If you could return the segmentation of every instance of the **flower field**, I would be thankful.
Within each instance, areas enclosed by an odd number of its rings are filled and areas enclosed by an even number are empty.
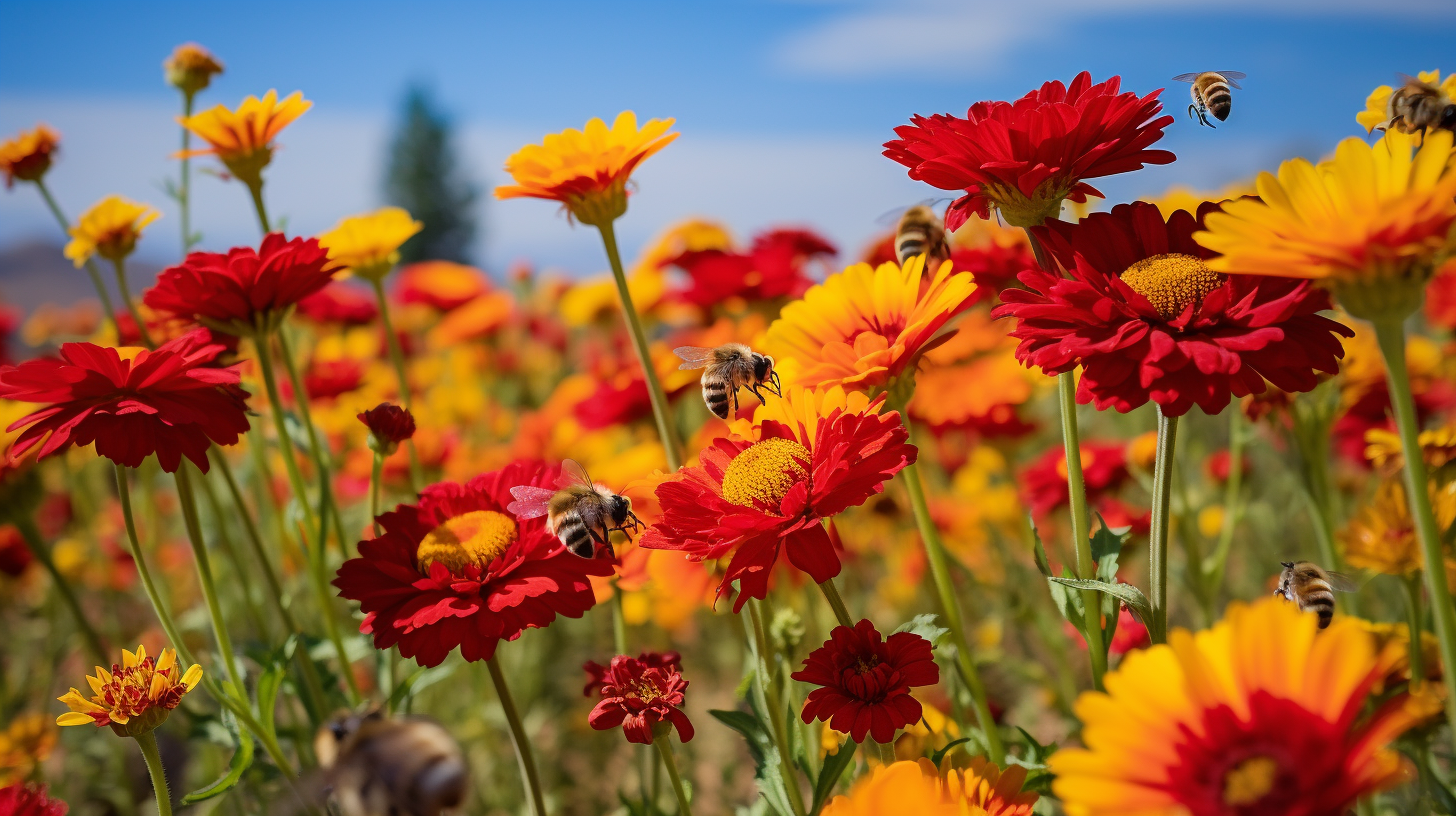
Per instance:
[[[314,106],[301,91],[203,107],[223,60],[190,43],[166,59],[164,80],[178,92],[180,145],[168,209],[112,195],[96,203],[56,200],[46,174],[67,157],[64,136],[42,123],[0,144],[8,195],[43,197],[96,301],[26,313],[0,306],[0,816],[197,814],[765,816],[1327,816],[1456,812],[1456,366],[1456,76],[1430,72],[1350,101],[1350,134],[1318,162],[1295,157],[1223,192],[1149,191],[1142,201],[1107,201],[1094,183],[1178,160],[1159,145],[1183,101],[1085,73],[954,114],[906,115],[876,150],[949,206],[906,208],[895,226],[847,248],[794,224],[743,237],[708,219],[669,222],[634,258],[619,248],[615,224],[650,188],[633,171],[693,132],[628,111],[544,136],[510,156],[494,198],[556,201],[568,228],[599,235],[608,277],[569,280],[522,264],[501,275],[449,260],[401,261],[401,248],[428,225],[399,206],[347,217],[321,235],[295,235],[269,211],[274,156]],[[221,176],[257,217],[255,244],[203,247],[191,227],[191,184],[203,171]],[[172,259],[151,285],[132,289],[137,248]],[[1224,119],[1216,94],[1227,73],[1194,78],[1199,111]]]

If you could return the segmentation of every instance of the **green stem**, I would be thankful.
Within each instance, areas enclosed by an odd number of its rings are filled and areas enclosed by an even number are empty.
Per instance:
[[[1076,375],[1074,371],[1060,374],[1057,378],[1060,412],[1068,486],[1076,572],[1079,578],[1090,580],[1096,579],[1097,564],[1092,557],[1090,543],[1090,526],[1080,448],[1080,436],[1076,411]],[[1103,690],[1103,678],[1107,669],[1107,661],[1099,615],[1090,612],[1102,608],[1100,594],[1094,590],[1083,590],[1083,604],[1089,615],[1083,634],[1087,641],[1094,689]]]
[[[140,748],[148,770],[153,788],[159,816],[171,816],[172,810],[169,789],[154,733],[149,731],[134,737]]]
[[[678,802],[680,816],[691,816],[691,810],[687,792],[679,773],[669,742],[670,738],[666,733],[654,739],[654,745],[665,766]]]
[[[404,407],[409,410],[412,406],[412,390],[409,382],[403,350],[393,327],[388,302],[381,279],[369,278],[374,290],[381,322],[386,338],[386,344],[391,361],[397,375],[399,395]],[[425,482],[422,468],[413,439],[405,442],[409,461],[409,473],[412,491],[418,494]]]
[[[1425,677],[1422,642],[1423,624],[1423,616],[1421,606],[1421,571],[1418,570],[1411,575],[1402,577],[1401,582],[1406,595],[1410,642],[1408,662],[1410,677],[1410,687],[1413,691],[1421,686]]]
[[[826,600],[833,611],[839,624],[851,628],[855,625],[849,614],[846,606],[831,578],[818,584]]]
[[[383,454],[374,451],[371,472],[371,478],[369,491],[370,499],[370,516],[374,537],[379,537],[383,532],[378,520],[381,511],[382,475],[384,460]]]
[[[208,610],[218,647],[222,654],[223,662],[229,681],[238,688],[242,688],[242,675],[238,669],[235,654],[222,612],[198,515],[187,464],[183,463],[174,474],[186,531],[193,550],[202,593]]]
[[[131,295],[125,272],[124,258],[114,258],[113,263],[120,296],[127,310],[135,324],[140,337],[144,345],[149,348],[154,348],[155,345]]]
[[[530,796],[535,816],[547,816],[539,776],[530,741],[526,733],[521,719],[518,713],[496,657],[492,656],[485,661],[513,738],[524,784]]]
[[[222,474],[252,550],[256,561],[263,571],[274,608],[280,619],[291,633],[301,633],[284,600],[285,594],[280,581],[274,569],[255,522],[245,502],[243,495],[224,453],[214,446],[212,460],[214,465]]]
[[[248,188],[263,235],[267,235],[272,231],[262,193],[262,181],[260,176],[256,182],[245,183]]]
[[[1169,510],[1177,431],[1178,417],[1165,415],[1160,406],[1157,411],[1158,423],[1156,458],[1154,468],[1152,515],[1149,537],[1150,601],[1152,620],[1149,627],[1150,638],[1154,644],[1165,643],[1167,638],[1167,564],[1170,514]]]
[[[179,205],[182,237],[182,248],[184,255],[189,252],[192,242],[192,235],[190,227],[190,159],[189,154],[191,132],[185,127],[181,127],[181,151],[180,182],[177,196]],[[183,118],[187,119],[192,115],[195,93],[191,91],[183,91]]]
[[[878,757],[882,765],[888,766],[894,763],[896,760],[892,743],[887,743],[873,742],[877,750]]]
[[[104,311],[118,338],[121,336],[112,301],[93,259],[87,258],[83,264],[96,290]],[[66,236],[70,235],[70,223],[42,179],[37,179],[35,182],[44,200]]]
[[[1426,589],[1429,596],[1443,664],[1447,669],[1441,674],[1446,687],[1445,704],[1448,722],[1456,723],[1456,659],[1456,613],[1446,581],[1444,559],[1438,527],[1432,510],[1425,463],[1418,437],[1419,429],[1406,363],[1404,327],[1400,320],[1375,321],[1376,333],[1386,364],[1390,396],[1402,445],[1407,496],[1424,560]],[[1456,728],[1452,728],[1451,738],[1456,746]],[[1418,642],[1411,645],[1412,650],[1420,647]]]
[[[780,756],[779,768],[794,816],[805,816],[806,810],[792,761],[785,719],[786,714],[777,684],[773,682],[770,668],[771,646],[764,627],[761,603],[758,599],[750,598],[747,603],[756,662],[754,681],[763,696],[776,746]]]
[[[326,546],[328,521],[332,520],[339,537],[340,552],[346,555],[345,533],[337,505],[332,495],[332,479],[330,467],[330,454],[326,441],[322,442],[312,420],[308,397],[285,330],[280,326],[276,331],[281,359],[295,395],[295,404],[305,429],[311,453],[318,475],[320,495],[320,532],[318,540],[322,547]]]
[[[201,491],[211,513],[218,541],[236,575],[234,579],[252,628],[257,637],[266,643],[273,643],[261,609],[253,597],[253,576],[235,545],[229,530],[231,525],[224,520],[222,504],[212,483],[205,477],[199,477]]]
[[[108,653],[100,637],[87,618],[72,587],[56,566],[39,530],[29,516],[22,515],[11,518],[33,556],[49,574],[56,589],[73,616],[96,665],[110,665]]]
[[[1309,503],[1321,565],[1328,569],[1339,570],[1341,563],[1335,541],[1334,531],[1336,526],[1329,474],[1328,438],[1323,437],[1313,440],[1300,452],[1305,464],[1305,484],[1306,498]]]
[[[972,697],[979,724],[986,737],[989,759],[998,765],[1004,764],[1005,750],[996,724],[989,707],[988,699],[971,651],[959,602],[954,590],[947,557],[939,532],[931,515],[917,464],[910,464],[902,472],[937,593],[946,616],[946,622],[955,646],[957,665]]]
[[[644,375],[659,435],[665,450],[669,471],[678,471],[682,462],[681,443],[669,412],[667,400],[653,363],[637,310],[633,304],[616,241],[613,222],[608,221],[598,226],[612,271],[631,339]]]
[[[615,579],[612,583],[612,598],[611,609],[614,647],[617,655],[628,655],[627,630],[623,606],[623,594]]]

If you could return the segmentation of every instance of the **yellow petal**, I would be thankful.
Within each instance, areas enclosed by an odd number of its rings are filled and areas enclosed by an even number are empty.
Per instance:
[[[203,671],[199,664],[193,664],[183,676],[181,681],[188,691],[191,691],[200,681],[203,675]]]
[[[63,726],[86,725],[95,723],[93,718],[85,714],[77,712],[69,712],[59,716],[56,721],[56,725]]]
[[[175,649],[168,648],[163,650],[154,669],[158,672],[164,672],[173,667],[176,662],[176,653]]]
[[[106,684],[100,679],[94,676],[87,676],[87,680],[93,692],[97,695],[101,695]]]
[[[145,653],[144,647],[139,646],[136,654],[123,648],[123,668],[135,668],[140,662],[141,658]]]
[[[153,673],[148,693],[149,699],[155,701],[166,691],[169,686],[165,675],[161,673]]]

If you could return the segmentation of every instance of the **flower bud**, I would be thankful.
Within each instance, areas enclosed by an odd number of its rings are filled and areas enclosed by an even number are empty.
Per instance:
[[[399,443],[411,439],[416,430],[415,419],[407,409],[390,403],[382,403],[374,408],[357,415],[358,419],[368,427],[370,432],[369,447],[382,456],[392,455],[397,449]]]
[[[224,69],[222,64],[206,49],[195,43],[185,43],[176,47],[172,55],[163,62],[164,73],[167,83],[179,89],[185,94],[191,95],[208,87],[213,75],[222,73]]]

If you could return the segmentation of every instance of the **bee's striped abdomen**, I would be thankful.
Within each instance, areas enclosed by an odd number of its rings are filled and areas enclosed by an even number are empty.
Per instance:
[[[1322,579],[1314,578],[1307,583],[1305,592],[1301,595],[1300,609],[1304,611],[1314,611],[1318,616],[1320,630],[1328,627],[1333,617],[1335,601],[1332,589],[1329,583]]]
[[[1203,90],[1204,102],[1209,111],[1220,121],[1226,121],[1231,109],[1231,91],[1227,83],[1221,79],[1210,81]]]
[[[721,419],[727,419],[729,398],[727,383],[722,380],[705,378],[702,383],[702,392],[705,403],[710,410]]]
[[[595,556],[595,542],[589,529],[585,523],[578,515],[572,514],[564,518],[558,528],[557,533],[560,540],[571,552],[579,556],[589,558]]]
[[[927,237],[924,231],[917,229],[902,231],[897,237],[896,249],[897,261],[902,264],[908,259],[919,255],[926,251]]]

